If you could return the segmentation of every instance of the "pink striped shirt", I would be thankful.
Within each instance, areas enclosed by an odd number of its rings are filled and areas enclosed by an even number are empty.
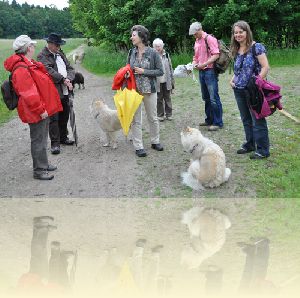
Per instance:
[[[220,53],[219,51],[218,42],[216,38],[210,35],[203,31],[202,36],[200,39],[196,39],[194,47],[194,51],[193,62],[195,64],[202,64],[206,62],[212,56]],[[210,50],[207,49],[206,45],[205,38],[208,34],[207,40]],[[207,68],[213,68],[213,63],[207,66]]]

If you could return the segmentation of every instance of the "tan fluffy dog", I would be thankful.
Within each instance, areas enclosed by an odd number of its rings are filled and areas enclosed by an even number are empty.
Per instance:
[[[91,112],[93,116],[98,122],[102,130],[105,132],[106,136],[106,143],[102,146],[107,147],[111,145],[115,150],[117,147],[116,136],[116,132],[121,129],[121,125],[117,115],[117,110],[113,110],[108,107],[103,100],[99,99],[101,100],[94,101],[91,106]]]
[[[187,172],[181,174],[184,184],[196,190],[201,190],[205,187],[209,187],[211,188],[216,187],[227,181],[231,174],[231,170],[226,167],[225,155],[220,147],[209,139],[203,136],[199,130],[195,128],[190,128],[188,127],[181,132],[181,141],[185,151],[192,153],[193,158]]]

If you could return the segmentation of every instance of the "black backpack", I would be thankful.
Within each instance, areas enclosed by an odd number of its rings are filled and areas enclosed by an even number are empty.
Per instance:
[[[15,67],[9,76],[9,79],[4,81],[1,86],[1,91],[3,100],[9,110],[14,110],[18,105],[18,96],[15,91],[13,87],[12,80],[12,76],[14,71],[19,68],[23,67],[24,68],[28,68],[28,67],[24,65],[20,65]]]

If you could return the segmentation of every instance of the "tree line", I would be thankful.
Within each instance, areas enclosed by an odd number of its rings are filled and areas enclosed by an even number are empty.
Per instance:
[[[131,27],[136,24],[142,24],[148,28],[152,38],[159,37],[165,41],[169,50],[176,51],[184,50],[193,44],[193,39],[188,36],[189,25],[194,21],[201,21],[204,31],[212,33],[218,38],[230,42],[232,24],[239,20],[244,20],[249,23],[253,31],[254,39],[273,48],[294,48],[299,47],[300,19],[300,0],[151,0],[147,1],[143,0],[70,0],[70,8],[73,20],[74,28],[89,38],[94,38],[96,42],[107,42],[113,45],[116,50],[130,48],[129,32]]]
[[[35,39],[42,38],[53,32],[58,32],[62,34],[62,36],[67,38],[81,36],[81,34],[73,28],[72,17],[68,8],[61,10],[57,9],[55,6],[45,7],[36,6],[25,3],[21,5],[14,0],[13,0],[11,4],[7,1],[3,0],[0,3],[0,38],[15,38],[22,34],[26,34]]]

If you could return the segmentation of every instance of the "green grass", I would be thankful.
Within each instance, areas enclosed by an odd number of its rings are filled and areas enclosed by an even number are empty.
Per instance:
[[[265,160],[250,160],[248,155],[239,156],[235,153],[244,140],[244,131],[232,90],[229,86],[230,75],[227,73],[220,76],[219,87],[224,113],[224,129],[219,133],[209,133],[203,128],[202,133],[221,146],[225,153],[228,166],[233,173],[229,183],[215,189],[207,189],[199,195],[208,199],[215,197],[223,197],[292,198],[300,198],[300,126],[277,111],[271,116],[267,118],[269,129],[269,134],[271,146],[271,157]],[[190,77],[186,79],[176,79],[176,88],[172,97],[174,116],[174,122],[163,122],[160,127],[160,136],[167,152],[168,159],[162,161],[159,157],[151,154],[141,166],[143,172],[148,173],[146,177],[151,176],[150,182],[144,181],[145,188],[141,192],[154,187],[161,190],[160,198],[163,194],[169,197],[192,197],[200,196],[189,188],[179,184],[179,173],[187,168],[190,156],[183,152],[180,142],[179,132],[186,124],[194,128],[204,117],[204,105],[200,97],[199,85],[194,83]],[[300,66],[276,67],[272,68],[269,76],[271,80],[282,86],[283,106],[289,112],[300,119],[299,91],[300,87]],[[172,185],[173,189],[166,192],[164,187],[167,183]],[[144,143],[148,145],[150,141],[148,136],[144,134]],[[153,164],[160,163],[159,167],[153,169]]]
[[[300,65],[300,49],[270,49],[267,54],[268,55],[268,59],[271,66],[272,67],[283,66],[287,66]]]
[[[125,66],[126,62],[127,52],[115,52],[106,48],[100,47],[86,47],[86,56],[84,60],[83,65],[92,72],[96,74],[109,74],[107,75],[115,74],[118,69]],[[274,49],[268,51],[268,57],[271,67],[300,65],[300,49]],[[182,64],[186,64],[192,61],[193,53],[191,52],[181,52],[179,53],[175,53],[171,55],[172,63],[174,68],[178,65]]]
[[[126,65],[127,53],[123,52],[117,53],[108,51],[99,47],[86,47],[86,53],[85,58],[83,62],[83,66],[93,73],[98,74],[115,74],[117,70]]]
[[[0,40],[0,61],[2,66],[0,68],[0,83],[2,84],[3,81],[8,78],[9,74],[10,73],[6,72],[3,66],[3,63],[6,58],[13,54],[12,46],[13,40],[2,40],[4,39]],[[16,111],[9,111],[3,102],[1,94],[0,95],[0,124],[5,122],[13,116],[16,115]],[[67,39],[67,44],[62,47],[65,53],[67,53],[82,44],[84,39]],[[43,40],[37,40],[37,44],[35,52],[35,58],[37,57],[36,56],[41,50],[45,45],[47,43]]]

